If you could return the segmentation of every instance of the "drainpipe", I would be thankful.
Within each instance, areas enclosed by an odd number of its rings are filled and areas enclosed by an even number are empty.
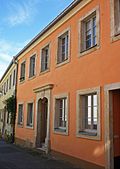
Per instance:
[[[15,118],[13,126],[13,144],[15,141],[15,129],[16,119],[17,105],[17,88],[18,74],[18,61],[16,57],[14,55],[13,59],[13,63],[16,65],[16,69],[15,80],[15,110],[16,110],[15,114]]]

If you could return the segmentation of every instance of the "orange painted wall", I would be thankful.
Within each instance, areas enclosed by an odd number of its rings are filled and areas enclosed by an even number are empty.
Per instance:
[[[28,101],[34,100],[36,105],[36,96],[33,92],[33,89],[42,86],[46,84],[54,84],[54,87],[52,91],[51,119],[50,129],[51,149],[60,152],[91,162],[104,166],[105,164],[104,139],[104,94],[103,89],[104,85],[117,82],[120,82],[120,56],[118,51],[120,50],[120,40],[112,43],[110,37],[110,0],[103,1],[99,0],[91,0],[93,1],[76,14],[48,37],[29,52],[25,56],[19,60],[18,75],[18,79],[19,81],[20,75],[20,65],[23,60],[26,60],[26,78],[25,83],[21,84],[18,82],[17,91],[17,102],[24,102],[25,106]],[[91,88],[101,86],[101,98],[100,102],[101,110],[100,108],[101,116],[101,140],[99,141],[84,139],[76,137],[76,90]],[[78,40],[79,36],[78,31],[78,25],[79,19],[98,5],[99,5],[100,9],[100,48],[97,50],[81,57],[77,57],[79,56],[78,50],[79,46]],[[53,133],[53,96],[61,94],[63,93],[69,93],[70,104],[69,105],[69,135],[65,136],[58,134]],[[57,45],[56,41],[58,35],[68,27],[70,27],[70,62],[60,67],[56,67],[55,61]],[[40,49],[49,41],[51,46],[50,51],[50,72],[40,75]],[[34,129],[26,129],[26,107],[24,113],[24,127],[20,128],[16,126],[16,137],[24,139],[24,140],[29,139],[34,143],[34,136],[35,134]],[[36,71],[36,77],[30,81],[28,78],[28,74],[29,58],[33,52],[37,52]],[[36,123],[36,108],[35,106],[34,121],[34,128]]]

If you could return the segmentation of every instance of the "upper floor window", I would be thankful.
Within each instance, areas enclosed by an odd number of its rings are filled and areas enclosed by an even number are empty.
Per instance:
[[[80,55],[83,55],[95,50],[96,49],[99,47],[99,7],[96,7],[96,8],[89,12],[84,16],[80,18],[80,35],[79,39],[80,45]]]
[[[2,84],[2,97],[4,94],[4,86]]]
[[[6,92],[8,92],[8,80],[7,78],[6,87]]]
[[[114,21],[115,19],[114,23],[115,31],[115,35],[120,34],[120,0],[114,0]]]
[[[15,80],[16,76],[16,70],[14,68],[13,75],[13,87],[15,84],[15,82],[16,78]]]
[[[58,49],[57,60],[57,64],[61,63],[67,60],[68,60],[69,50],[69,31],[66,32],[59,37],[58,38]]]
[[[90,17],[85,19],[85,20],[82,21],[82,26],[83,38],[82,36],[83,43],[82,50],[87,50],[93,47],[97,44],[96,37],[96,13],[93,13]]]
[[[21,62],[21,66],[20,77],[20,81],[24,81],[25,79],[25,60],[22,64]]]
[[[6,93],[6,81],[4,84],[4,96]]]
[[[9,89],[11,89],[12,76],[13,75],[10,75],[9,80]]]
[[[35,76],[35,61],[36,55],[32,55],[34,56],[30,57],[30,63],[29,72],[29,76],[30,78],[34,76]]]
[[[48,45],[42,49],[41,54],[41,72],[43,72],[49,69],[49,45]]]

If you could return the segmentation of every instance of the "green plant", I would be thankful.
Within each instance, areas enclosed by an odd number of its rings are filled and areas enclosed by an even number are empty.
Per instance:
[[[13,135],[11,133],[10,135],[6,133],[5,132],[4,139],[7,143],[12,143],[13,141]]]
[[[2,138],[2,132],[0,130],[0,141]]]
[[[15,126],[16,112],[16,100],[15,96],[12,96],[6,100],[6,108],[9,114],[10,114],[11,120],[10,118],[11,125],[13,128],[13,134],[12,135],[8,135],[6,136],[6,140],[10,140],[11,142],[11,138],[13,143],[14,141],[15,130]]]
[[[6,107],[9,114],[10,112],[11,116],[11,124],[14,125],[15,123],[15,119],[16,107],[16,103],[15,98],[16,97],[12,96],[6,100]]]

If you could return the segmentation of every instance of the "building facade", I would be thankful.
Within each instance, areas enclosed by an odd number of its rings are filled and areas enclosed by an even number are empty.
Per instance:
[[[15,98],[16,83],[16,79],[17,67],[13,60],[12,60],[10,64],[0,81],[0,132],[2,137],[4,138],[6,137],[13,136],[13,125],[11,123],[11,112],[10,114],[7,110],[6,101],[7,100],[11,97],[14,96]]]
[[[120,58],[119,54],[120,46],[120,0],[108,0],[104,1],[98,0],[76,0],[57,17],[41,32],[22,50],[18,54],[16,58],[18,62],[17,99],[16,130],[16,143],[31,147],[36,147],[46,151],[56,151],[97,165],[107,169],[115,169],[116,160],[120,155],[120,129],[119,125],[120,119],[120,75],[120,63],[119,65]]]

